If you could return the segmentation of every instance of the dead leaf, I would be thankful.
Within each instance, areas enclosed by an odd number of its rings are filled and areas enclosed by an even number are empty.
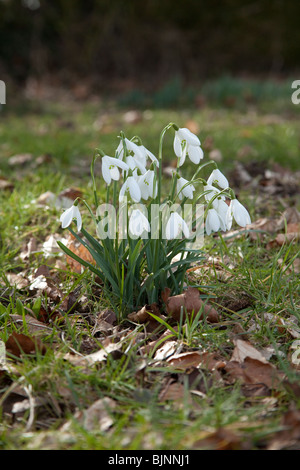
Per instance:
[[[53,331],[51,327],[49,327],[42,322],[29,315],[25,315],[25,317],[22,316],[17,314],[12,314],[8,317],[18,326],[23,326],[25,320],[26,324],[26,328],[30,334],[35,336],[44,332],[48,330],[49,332]]]
[[[192,351],[174,355],[170,358],[166,362],[177,369],[185,370],[191,367],[196,367],[210,370],[210,371],[223,368],[226,364],[222,359],[217,353],[205,352]]]
[[[6,273],[6,276],[11,286],[14,286],[17,290],[22,289],[28,286],[29,285],[29,281],[28,280],[23,273]]]
[[[244,450],[250,446],[242,440],[237,434],[230,430],[226,428],[220,428],[215,431],[207,435],[193,444],[193,449],[204,450]]]
[[[247,357],[258,360],[259,361],[263,363],[268,363],[268,362],[264,356],[247,341],[246,341],[239,339],[234,339],[233,341],[235,345],[235,348],[233,352],[232,356],[230,360],[232,361],[236,361],[240,363],[242,363],[245,359]]]
[[[250,357],[246,357],[242,364],[236,361],[229,361],[224,368],[224,369],[233,381],[239,380],[243,383],[250,384],[256,384],[260,383],[266,385],[270,389],[274,389],[279,383],[278,374],[275,368],[269,363],[264,363],[258,360],[254,359]]]
[[[65,432],[71,429],[74,419],[80,423],[86,431],[97,431],[106,432],[113,425],[114,421],[112,415],[116,407],[116,402],[112,399],[108,397],[105,397],[100,399],[95,402],[87,409],[82,411],[82,410],[76,412],[73,419],[65,423],[59,430]]]
[[[177,381],[174,381],[174,379],[170,379],[166,385],[160,393],[158,398],[160,402],[169,400],[172,401],[182,401],[185,395],[185,388],[183,384]]]
[[[281,375],[272,364],[268,362],[266,358],[248,342],[238,339],[234,339],[235,347],[230,361],[225,365],[224,369],[227,373],[230,379],[234,380],[240,380],[244,384],[263,384],[270,389],[273,389],[280,384]]]
[[[36,238],[32,237],[31,237],[29,241],[26,245],[26,246],[20,254],[20,258],[24,261],[30,258],[30,255],[37,250],[37,242]]]
[[[22,354],[33,354],[38,351],[44,355],[47,349],[45,345],[41,342],[39,338],[32,338],[26,335],[19,333],[14,332],[9,337],[5,344],[7,353],[20,358]]]
[[[14,188],[14,184],[10,181],[5,178],[0,176],[0,190],[13,190]]]
[[[112,332],[113,330],[113,326],[117,321],[117,316],[114,311],[110,310],[111,309],[107,309],[100,313],[96,319],[94,327],[92,333],[93,336],[97,336],[99,333],[108,334]]]
[[[78,256],[85,261],[95,265],[95,261],[92,256],[88,249],[83,246],[80,242],[78,242],[72,234],[70,234],[68,239],[66,245],[74,254]],[[66,255],[66,259],[68,266],[69,264],[70,269],[77,273],[82,273],[84,269],[83,265],[82,265],[77,261],[70,256]]]
[[[22,165],[32,162],[33,158],[33,155],[29,153],[25,153],[23,154],[18,154],[11,157],[8,160],[9,165],[13,166]]]
[[[152,313],[157,316],[161,317],[160,310],[157,303],[154,303],[150,305],[148,304],[144,306],[137,312],[133,312],[127,315],[128,319],[134,322],[140,323],[144,323],[148,321],[152,321],[153,319],[152,315],[151,317],[151,313]]]
[[[282,430],[278,431],[272,439],[268,445],[267,450],[293,450],[291,449],[299,450],[300,444],[300,411],[292,408],[283,415],[281,422]]]
[[[217,312],[211,305],[204,303],[200,296],[198,289],[193,287],[190,287],[180,295],[170,296],[170,289],[166,287],[162,293],[162,299],[166,305],[166,309],[169,315],[171,315],[174,320],[180,321],[181,315],[183,315],[183,319],[187,316],[196,315],[201,309],[203,312],[200,319],[203,319],[204,315],[205,315],[208,321],[212,323],[215,323],[219,321],[219,317]]]
[[[163,344],[160,348],[159,347],[155,353],[154,358],[157,361],[161,361],[174,354],[180,347],[178,341],[174,341],[170,340],[163,343]]]

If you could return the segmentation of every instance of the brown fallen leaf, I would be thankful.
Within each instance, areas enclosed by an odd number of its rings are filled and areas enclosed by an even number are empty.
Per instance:
[[[166,362],[177,369],[185,370],[191,367],[199,367],[205,369],[211,370],[224,368],[226,364],[222,359],[217,353],[205,352],[191,351],[174,355],[170,358]]]
[[[73,418],[62,426],[60,430],[65,432],[70,430],[72,426],[74,419],[80,423],[86,431],[100,431],[104,432],[108,430],[113,424],[114,420],[112,416],[116,408],[116,402],[112,399],[108,397],[105,397],[100,399],[93,403],[90,407],[85,410],[81,410],[76,412]]]
[[[234,339],[235,347],[230,361],[225,365],[224,369],[228,375],[230,381],[240,380],[242,384],[263,384],[271,390],[278,386],[282,378],[281,375],[273,365],[267,361],[267,359],[255,348],[248,342],[238,339]]]
[[[26,314],[24,318],[23,316],[16,314],[12,314],[9,316],[11,321],[18,326],[23,326],[25,320],[26,324],[26,328],[30,334],[35,336],[46,331],[50,332],[53,331],[51,327],[49,327],[44,323],[43,322],[38,320],[32,316]]]
[[[7,353],[20,358],[22,354],[33,354],[38,351],[43,354],[45,354],[47,349],[45,345],[41,341],[39,338],[32,338],[28,336],[20,333],[13,332],[9,337],[5,344]]]
[[[103,311],[96,317],[95,324],[92,333],[93,336],[97,336],[102,333],[103,334],[108,334],[112,332],[114,324],[116,324],[117,320],[117,316],[114,311],[110,310],[111,309],[107,309]]]
[[[85,261],[95,265],[95,261],[92,256],[88,249],[83,246],[80,242],[78,242],[72,234],[70,234],[66,245],[74,254],[78,256]],[[66,259],[68,266],[69,264],[70,269],[77,273],[82,273],[84,269],[83,265],[82,265],[77,261],[70,256],[66,255]]]
[[[282,429],[276,433],[267,446],[267,450],[293,450],[291,449],[299,450],[300,446],[300,411],[292,408],[283,415],[281,422]]]
[[[14,188],[14,184],[10,181],[3,177],[0,177],[0,190],[13,190]]]
[[[137,312],[133,312],[127,315],[128,319],[134,322],[140,323],[144,323],[148,321],[152,321],[154,319],[151,315],[151,313],[155,315],[160,317],[160,310],[157,303],[154,303],[150,305],[148,304],[144,306]]]
[[[29,284],[29,282],[27,278],[25,273],[6,273],[6,276],[8,280],[10,285],[15,287],[17,289],[22,289],[28,286]]]
[[[169,315],[175,320],[179,322],[182,314],[184,320],[186,316],[190,317],[192,315],[196,316],[196,315],[201,309],[203,312],[200,318],[201,320],[206,315],[207,320],[212,323],[216,323],[219,321],[219,317],[217,311],[210,305],[204,302],[200,297],[198,289],[193,287],[190,287],[180,295],[170,296],[170,289],[166,287],[162,293],[162,299],[166,305],[166,309]]]
[[[249,448],[249,444],[243,441],[237,434],[230,430],[226,428],[220,428],[215,431],[207,435],[193,444],[193,449],[204,450],[245,450]]]
[[[236,361],[240,363],[244,361],[246,357],[251,357],[249,358],[255,359],[263,363],[268,363],[268,362],[264,356],[255,348],[247,341],[239,339],[234,339],[233,341],[235,345],[235,348],[232,355],[231,360],[232,361]]]
[[[158,398],[160,402],[165,401],[180,401],[184,398],[185,394],[185,388],[183,384],[173,380],[175,379],[170,379],[160,393]]]

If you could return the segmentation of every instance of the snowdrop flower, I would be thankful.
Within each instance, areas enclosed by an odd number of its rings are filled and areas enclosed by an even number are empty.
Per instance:
[[[82,220],[81,215],[79,211],[79,209],[77,205],[73,205],[65,211],[60,217],[60,221],[62,224],[62,228],[64,228],[68,227],[71,223],[73,219],[77,219],[77,227],[78,231],[80,231],[82,226]]]
[[[204,156],[203,151],[200,146],[201,145],[200,141],[196,135],[192,133],[189,129],[185,128],[179,128],[175,133],[173,145],[174,151],[177,157],[180,159],[179,166],[182,166],[185,160],[187,153],[192,163],[198,164],[203,157]]]
[[[143,150],[142,146],[140,146],[129,140],[130,139],[125,138],[125,140],[126,146],[128,151],[133,153],[133,156],[141,165],[146,166],[147,155],[145,151]]]
[[[141,192],[141,197],[146,200],[150,197],[155,198],[157,194],[157,183],[155,180],[155,174],[153,170],[149,170],[144,174],[139,176],[138,178],[138,182]]]
[[[217,199],[213,201],[213,207],[216,211],[217,213],[220,218],[221,224],[221,229],[225,232],[228,228],[227,224],[227,220],[228,206],[224,199],[218,198]]]
[[[138,237],[142,235],[144,231],[150,232],[150,225],[148,220],[146,216],[138,209],[134,210],[133,210],[129,220],[129,230],[132,235]]]
[[[136,180],[133,176],[129,176],[125,181],[120,190],[119,197],[119,199],[120,203],[123,199],[126,193],[129,192],[130,196],[134,202],[139,202],[141,198],[141,191],[137,181]]]
[[[227,179],[219,169],[214,169],[208,179],[207,182],[208,185],[212,185],[214,183],[218,184],[219,187],[223,189],[230,187]]]
[[[124,170],[128,170],[129,169],[128,165],[124,162],[122,160],[105,155],[102,159],[102,174],[105,181],[108,185],[110,184],[112,179],[117,181],[118,179],[119,181],[120,175],[119,168],[120,168]]]
[[[125,158],[126,163],[128,166],[128,168],[134,172],[137,170],[138,170],[143,174],[147,172],[145,165],[142,164],[139,160],[134,157],[130,155]]]
[[[211,235],[211,232],[216,232],[220,230],[224,230],[225,226],[224,220],[222,218],[215,208],[214,210],[214,208],[208,210],[205,225],[207,235]]]
[[[219,194],[221,195],[218,196],[223,200],[225,200],[225,196],[222,194],[221,193],[219,189],[211,185],[207,184],[204,187],[204,192],[209,191],[204,195],[206,202],[210,202],[210,200],[214,197]],[[213,206],[215,204],[216,198],[213,202]]]
[[[141,145],[140,147],[139,145],[139,150],[144,154],[146,158],[149,157],[151,161],[157,165],[157,167],[159,166],[159,162],[157,158],[155,157],[153,153],[148,150],[145,146]]]
[[[230,205],[228,208],[227,217],[226,215],[227,219],[226,221],[228,229],[232,228],[231,227],[232,222],[233,218],[239,226],[244,227],[247,225],[251,224],[251,221],[250,216],[247,210],[237,199],[232,199]]]
[[[193,199],[193,191],[195,191],[195,187],[187,180],[182,177],[181,177],[177,179],[177,190],[179,199],[182,200],[183,196],[184,196],[190,199]]]
[[[173,212],[170,217],[167,223],[166,228],[166,238],[169,240],[177,238],[180,232],[183,232],[184,235],[187,239],[189,236],[189,230],[187,225],[183,218],[176,212]]]

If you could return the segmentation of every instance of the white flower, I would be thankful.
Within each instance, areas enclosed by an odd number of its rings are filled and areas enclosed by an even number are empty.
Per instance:
[[[134,210],[133,210],[129,220],[129,229],[130,233],[134,236],[141,236],[144,231],[150,232],[150,225],[148,220],[146,216],[138,209]]]
[[[147,158],[145,151],[142,148],[142,146],[139,146],[126,138],[125,139],[126,146],[128,151],[133,153],[134,158],[138,161],[141,165],[146,166],[146,162]]]
[[[155,157],[153,153],[148,150],[145,146],[141,145],[139,148],[139,150],[147,157],[145,158],[149,157],[151,161],[155,163],[158,167],[159,166],[159,162],[157,158]]]
[[[120,190],[119,197],[119,201],[123,201],[122,200],[128,191],[131,197],[134,202],[139,202],[141,198],[141,191],[137,181],[136,180],[133,176],[129,176],[125,181]]]
[[[220,226],[220,220],[217,212],[215,209],[212,209],[208,210],[206,219],[205,223],[205,227],[207,235],[210,235],[212,231],[215,232],[219,230]]]
[[[178,237],[179,233],[183,232],[184,235],[187,239],[189,236],[189,230],[187,225],[183,218],[176,212],[173,212],[170,217],[167,223],[166,228],[166,238],[170,240]]]
[[[200,141],[196,135],[192,133],[189,129],[185,128],[179,128],[175,133],[173,145],[174,151],[176,155],[180,160],[179,166],[182,166],[185,160],[187,153],[192,163],[198,164],[203,157],[204,156],[203,151],[200,146],[201,145]]]
[[[225,200],[225,196],[223,194],[219,194],[222,192],[219,189],[211,185],[207,184],[204,187],[204,192],[208,191],[204,196],[207,202],[209,202],[214,196],[219,195],[220,198],[224,200]],[[216,198],[213,202],[213,206],[215,204]]]
[[[141,191],[141,197],[146,200],[150,197],[155,198],[157,194],[157,183],[155,180],[155,174],[153,170],[149,170],[144,174],[139,176],[137,180]]]
[[[71,223],[73,219],[77,219],[77,227],[78,231],[80,231],[82,226],[82,221],[81,214],[80,214],[78,206],[73,205],[65,211],[60,217],[60,221],[62,224],[62,228],[64,228],[68,227]]]
[[[213,208],[208,210],[205,225],[207,235],[211,235],[211,232],[216,232],[220,230],[221,228],[223,231],[224,223],[221,217],[216,210],[216,209]]]
[[[217,199],[213,201],[213,208],[215,209],[219,216],[220,217],[221,227],[222,230],[225,231],[228,229],[227,224],[227,220],[228,206],[224,199],[220,198],[221,199],[217,198]]]
[[[143,174],[147,172],[145,165],[142,164],[139,160],[134,157],[130,155],[125,158],[125,159],[127,166],[128,164],[129,169],[133,172],[137,170],[141,170],[139,171]]]
[[[102,159],[102,174],[105,181],[108,185],[110,184],[112,179],[117,181],[118,179],[119,181],[120,175],[119,168],[120,168],[124,170],[128,170],[129,169],[128,165],[124,162],[122,160],[105,155]]]
[[[182,177],[181,177],[177,179],[177,191],[179,199],[182,200],[183,196],[184,196],[190,199],[193,199],[193,191],[195,191],[195,187],[187,180]]]
[[[219,184],[217,185],[223,189],[230,187],[227,179],[219,169],[214,169],[208,179],[207,182],[208,185],[212,185],[214,183]]]
[[[237,199],[232,199],[227,214],[227,226],[229,230],[231,227],[233,217],[237,224],[241,226],[241,227],[245,227],[247,225],[251,224],[251,221],[250,216],[247,210]]]

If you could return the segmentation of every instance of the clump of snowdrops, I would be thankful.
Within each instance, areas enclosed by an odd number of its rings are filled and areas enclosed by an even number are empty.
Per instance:
[[[101,149],[96,149],[91,165],[95,210],[91,208],[86,201],[77,198],[71,207],[64,211],[60,218],[63,228],[68,227],[73,236],[88,250],[94,261],[90,262],[78,256],[60,242],[62,250],[98,277],[112,306],[122,319],[129,312],[148,304],[159,301],[162,290],[168,287],[173,295],[181,293],[186,279],[186,271],[191,265],[199,262],[203,257],[203,237],[214,232],[230,230],[234,219],[242,228],[251,222],[248,211],[237,199],[227,180],[214,161],[202,162],[204,155],[199,138],[187,128],[179,128],[175,123],[170,123],[161,131],[157,157],[146,148],[138,136],[129,140],[121,131],[114,157],[109,156]],[[171,179],[166,182],[162,172],[163,152],[163,143],[166,132],[174,132],[173,149],[177,160]],[[86,205],[95,225],[95,231],[93,235],[84,228],[79,207],[80,203]],[[193,176],[189,181],[183,177],[182,170],[188,157],[196,169]],[[99,203],[96,184],[106,184],[106,200]],[[207,181],[200,176],[202,168],[211,165],[212,171]],[[101,157],[102,178],[95,174],[95,160]],[[74,219],[77,223],[77,231],[72,230],[71,225]]]

